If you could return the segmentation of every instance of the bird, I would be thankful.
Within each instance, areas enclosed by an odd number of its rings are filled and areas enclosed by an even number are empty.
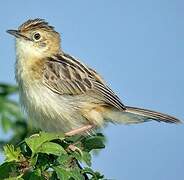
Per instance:
[[[15,75],[18,86],[21,105],[27,116],[35,127],[47,132],[62,132],[69,136],[91,132],[104,127],[110,122],[117,124],[133,124],[142,123],[153,120],[158,122],[173,123],[177,124],[182,122],[182,121],[172,116],[147,109],[128,106],[124,105],[120,99],[104,80],[101,75],[78,59],[64,52],[61,46],[62,45],[60,35],[48,22],[43,19],[38,18],[34,19],[30,19],[19,26],[17,30],[7,30],[8,33],[16,37],[16,54]]]

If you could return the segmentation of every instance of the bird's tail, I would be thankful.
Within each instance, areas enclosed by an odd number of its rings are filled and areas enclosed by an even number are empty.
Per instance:
[[[139,108],[126,106],[125,108],[126,109],[122,111],[112,110],[108,111],[105,113],[106,119],[111,120],[112,122],[128,124],[141,123],[146,122],[152,120],[159,121],[157,122],[175,123],[180,123],[182,122],[178,119],[169,115],[165,114],[150,110]]]

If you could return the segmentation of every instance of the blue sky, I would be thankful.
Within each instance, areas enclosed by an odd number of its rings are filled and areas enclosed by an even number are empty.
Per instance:
[[[62,34],[62,48],[68,53],[81,59],[87,64],[94,68],[101,73],[111,87],[120,97],[124,104],[152,109],[173,115],[184,120],[183,101],[184,103],[184,74],[183,70],[184,64],[184,43],[184,25],[183,21],[184,15],[184,2],[180,0],[171,1],[167,0],[125,0],[108,1],[102,0],[87,1],[83,0],[73,1],[70,0],[66,1],[61,0],[45,1],[38,0],[26,1],[22,0],[16,1],[7,0],[1,2],[0,11],[0,20],[1,24],[0,33],[0,81],[14,83],[14,65],[15,61],[14,40],[5,31],[12,28],[17,28],[21,23],[30,18],[40,17],[45,19],[55,26],[57,31]],[[93,165],[95,169],[99,170],[105,174],[107,178],[122,180],[133,180],[137,179],[146,180],[171,180],[175,179],[180,180],[184,180],[184,125],[173,125],[161,123],[152,122],[144,124],[127,126],[117,126],[111,125],[104,130],[108,140],[107,147],[94,160]]]

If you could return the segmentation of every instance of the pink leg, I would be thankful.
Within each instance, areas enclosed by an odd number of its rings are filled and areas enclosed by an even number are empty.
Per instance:
[[[75,135],[80,134],[87,131],[92,129],[93,127],[94,129],[94,125],[86,125],[79,128],[75,129],[74,129],[64,134],[67,136],[71,136]]]

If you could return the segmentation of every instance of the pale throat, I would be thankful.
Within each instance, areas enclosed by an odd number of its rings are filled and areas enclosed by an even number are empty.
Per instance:
[[[33,79],[34,80],[36,80],[41,77],[41,73],[43,66],[44,60],[47,56],[42,52],[38,50],[34,46],[33,42],[28,42],[24,40],[18,40],[20,39],[16,40],[16,79],[19,84],[21,83],[21,84],[25,82],[28,83],[34,83]]]
[[[28,41],[21,39],[17,39],[16,42],[16,55],[18,59],[22,59],[39,58],[43,58],[47,56],[47,54],[45,53],[47,49],[45,47],[45,49],[37,47],[34,43],[35,42]]]

